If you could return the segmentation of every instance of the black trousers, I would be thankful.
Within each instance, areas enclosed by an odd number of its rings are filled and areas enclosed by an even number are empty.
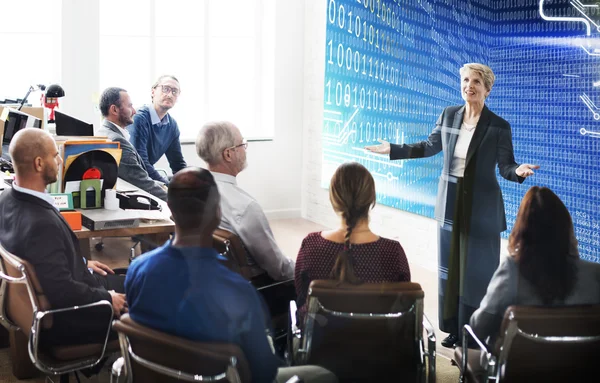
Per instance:
[[[44,346],[73,345],[95,343],[103,343],[112,321],[111,322],[110,312],[105,306],[83,309],[64,313],[54,314],[52,320],[52,327],[46,330],[42,329],[40,336],[40,344]],[[103,287],[107,290],[114,290],[119,293],[124,293],[124,287],[125,275],[113,275],[101,276],[95,273],[94,276]],[[117,334],[111,330],[108,341],[117,339]]]

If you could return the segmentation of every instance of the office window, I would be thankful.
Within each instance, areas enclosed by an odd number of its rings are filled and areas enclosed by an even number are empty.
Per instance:
[[[0,62],[0,100],[21,98],[25,96],[30,85],[60,83],[61,45],[61,14],[62,0],[33,0],[29,1],[11,1],[3,5],[1,10],[2,18],[0,25],[0,43],[2,47],[2,58]],[[29,103],[39,106],[40,92],[30,94]]]
[[[120,86],[128,90],[136,107],[150,103],[150,87],[161,74],[171,74],[179,79],[182,92],[171,112],[178,122],[182,140],[194,140],[201,125],[208,120],[227,119],[237,124],[246,138],[273,137],[273,91],[275,0],[199,0],[192,2],[184,0],[103,0],[100,4],[100,46],[101,52],[100,89],[110,86]],[[114,11],[117,4],[128,9],[119,13],[128,15],[122,19]]]

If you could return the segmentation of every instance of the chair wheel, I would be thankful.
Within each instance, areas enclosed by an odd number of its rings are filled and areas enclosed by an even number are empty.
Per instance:
[[[98,251],[102,251],[104,247],[104,243],[102,242],[98,242],[100,243],[95,244],[95,249]]]

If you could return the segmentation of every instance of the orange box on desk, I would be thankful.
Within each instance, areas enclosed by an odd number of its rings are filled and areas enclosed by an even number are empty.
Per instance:
[[[65,219],[73,231],[82,229],[82,217],[80,212],[78,211],[60,211],[61,214]]]

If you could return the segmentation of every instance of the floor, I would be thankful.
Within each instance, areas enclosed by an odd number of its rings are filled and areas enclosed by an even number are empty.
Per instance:
[[[425,292],[425,300],[424,305],[425,313],[436,331],[437,345],[436,349],[437,353],[436,364],[438,382],[458,382],[458,369],[450,364],[450,358],[452,354],[452,350],[442,347],[440,341],[447,335],[437,330],[437,277],[435,273],[417,265],[410,264],[412,280],[420,284]],[[271,221],[271,226],[276,239],[283,252],[291,258],[295,259],[303,238],[311,232],[324,230],[328,228],[303,219],[283,219]],[[104,247],[101,252],[96,251],[93,246],[102,239],[98,238],[91,241],[92,248],[91,252],[93,259],[101,261],[113,268],[127,266],[131,247],[133,242],[126,238],[109,238],[103,239]],[[0,382],[44,382],[44,378],[39,378],[24,380],[16,380],[12,375],[10,368],[10,360],[7,349],[0,349]],[[110,382],[110,363],[107,363],[101,374],[90,379],[82,378],[81,382]],[[135,252],[139,254],[140,250],[138,245]]]

